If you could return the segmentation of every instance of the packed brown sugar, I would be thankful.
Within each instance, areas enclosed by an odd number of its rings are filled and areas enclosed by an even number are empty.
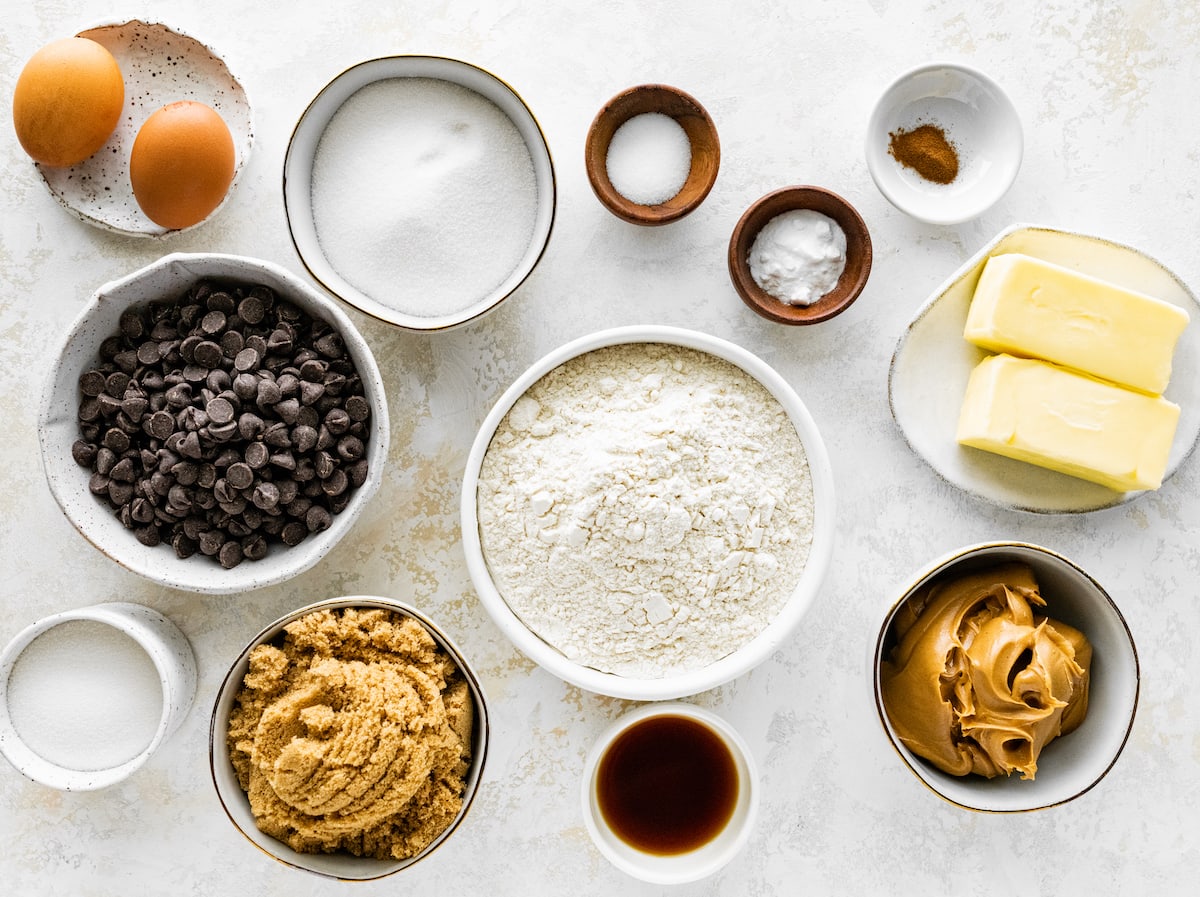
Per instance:
[[[287,625],[281,640],[255,648],[226,733],[232,762],[259,829],[302,853],[337,852],[382,859],[404,859],[420,853],[452,823],[461,807],[471,748],[474,705],[466,680],[448,655],[417,620],[384,609],[344,609],[311,613]]]

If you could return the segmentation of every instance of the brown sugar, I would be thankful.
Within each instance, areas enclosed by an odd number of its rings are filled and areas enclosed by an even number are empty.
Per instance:
[[[959,171],[958,153],[941,128],[931,124],[923,124],[911,130],[898,129],[889,134],[889,154],[903,165],[916,171],[922,178],[938,184],[949,184],[955,180]]]
[[[229,723],[227,736],[231,759],[260,829],[300,852],[343,852],[382,859],[403,859],[420,853],[451,824],[461,808],[473,729],[473,706],[466,680],[446,653],[417,620],[383,610],[346,608],[339,612],[317,611],[288,624],[282,643],[259,645],[250,655],[250,666]]]

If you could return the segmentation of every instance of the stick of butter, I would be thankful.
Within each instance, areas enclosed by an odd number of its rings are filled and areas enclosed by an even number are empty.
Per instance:
[[[1160,487],[1180,413],[1179,406],[1163,398],[1130,390],[1042,361],[1002,354],[985,357],[970,374],[956,434],[959,443],[1085,479],[1122,492]]]
[[[1173,355],[1178,338],[1189,321],[1188,313],[1178,306],[1057,265],[1015,252],[989,258],[978,281],[968,314],[964,335],[967,340],[987,350],[1044,359],[1151,394],[1161,394],[1169,382]]]

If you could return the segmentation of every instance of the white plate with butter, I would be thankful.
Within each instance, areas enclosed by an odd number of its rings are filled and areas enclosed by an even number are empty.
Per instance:
[[[1195,447],[1200,430],[1200,307],[1189,288],[1159,262],[1132,248],[1096,237],[1043,227],[1020,225],[1004,230],[963,265],[924,303],[898,342],[889,371],[889,401],[892,414],[910,447],[948,482],[980,498],[1014,509],[1047,514],[1088,512],[1128,502],[1142,492],[1120,492],[1030,464],[962,446],[956,442],[956,428],[969,374],[988,353],[963,339],[963,330],[974,289],[985,262],[995,254],[1018,252],[1067,267],[1158,298],[1186,309],[1192,319],[1176,346],[1171,381],[1163,395],[1182,408],[1164,479],[1165,483]]]

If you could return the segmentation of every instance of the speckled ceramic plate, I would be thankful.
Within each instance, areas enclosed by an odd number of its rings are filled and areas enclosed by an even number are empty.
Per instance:
[[[1021,462],[957,445],[955,436],[961,404],[970,372],[986,353],[962,338],[969,303],[983,266],[990,255],[1019,252],[1075,269],[1151,295],[1185,308],[1193,318],[1176,347],[1172,376],[1165,396],[1181,406],[1182,411],[1164,479],[1169,478],[1194,449],[1200,430],[1200,305],[1190,290],[1169,269],[1135,249],[1093,236],[1020,224],[1003,231],[949,278],[924,304],[899,340],[889,370],[889,398],[892,414],[909,445],[948,482],[983,499],[1014,509],[1044,513],[1080,513],[1113,506],[1135,499],[1141,492],[1118,493],[1098,485]]]
[[[102,150],[77,165],[64,169],[35,164],[52,195],[69,211],[89,224],[114,232],[141,237],[160,237],[179,232],[157,225],[142,213],[133,195],[129,177],[129,154],[141,123],[164,104],[180,100],[202,101],[216,110],[230,128],[236,150],[234,186],[254,143],[252,109],[245,90],[220,56],[206,45],[163,24],[133,20],[122,23],[98,25],[77,33],[105,46],[118,61],[125,83],[125,103],[118,126]],[[205,221],[218,213],[234,190],[232,184],[224,202]]]

